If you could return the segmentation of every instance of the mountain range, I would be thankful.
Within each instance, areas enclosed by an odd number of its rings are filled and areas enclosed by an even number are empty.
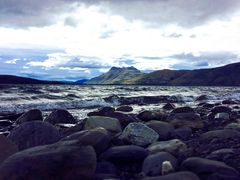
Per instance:
[[[113,67],[107,72],[86,82],[86,84],[125,84],[148,85],[159,85],[182,86],[240,86],[240,63],[233,63],[235,64],[230,64],[220,67],[207,69],[189,70],[170,70],[168,69],[160,70],[145,74],[140,72],[139,70],[133,67],[127,67],[121,68]]]
[[[221,67],[205,69],[189,70],[172,70],[166,69],[162,70],[154,71],[150,73],[143,73],[139,70],[132,66],[130,67],[113,67],[107,72],[97,77],[95,77],[89,80],[84,79],[73,82],[48,81],[38,80],[30,78],[21,77],[9,75],[0,75],[0,84],[73,84],[102,85],[155,85],[178,86],[240,86],[240,61],[239,63],[229,64]]]

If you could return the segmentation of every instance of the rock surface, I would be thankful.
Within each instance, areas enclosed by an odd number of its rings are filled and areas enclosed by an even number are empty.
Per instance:
[[[172,174],[162,176],[150,177],[145,178],[142,180],[200,180],[198,176],[191,172],[183,171],[182,172],[170,173]]]
[[[42,113],[41,111],[37,109],[32,109],[34,110],[29,110],[29,111],[23,114],[18,118],[17,117],[16,123],[19,124],[26,122],[38,120],[43,120]]]
[[[0,165],[1,163],[2,162],[10,156],[18,151],[18,148],[16,144],[15,144],[4,136],[5,135],[0,134]]]
[[[49,114],[49,116],[48,116],[43,120],[52,124],[62,123],[75,124],[77,121],[76,120],[67,110],[59,109],[60,110],[56,110]]]

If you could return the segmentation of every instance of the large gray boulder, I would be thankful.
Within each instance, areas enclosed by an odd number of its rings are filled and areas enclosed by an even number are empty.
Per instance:
[[[121,137],[128,142],[135,145],[141,146],[145,146],[153,143],[157,141],[159,137],[158,133],[144,124],[142,123],[130,123],[123,131]]]
[[[58,141],[60,138],[60,134],[56,128],[50,124],[45,122],[39,121],[30,121],[32,122],[27,122],[20,125],[12,130],[8,136],[9,139],[13,141],[16,145],[18,145],[19,150],[21,150],[36,146],[54,143]]]
[[[17,153],[11,156],[0,165],[0,179],[7,179],[11,180],[20,179],[40,179],[62,180],[69,179],[67,180],[88,179],[92,179],[95,171],[96,165],[96,155],[93,147],[89,146],[82,146],[77,143],[77,141],[63,141],[55,144],[40,146],[28,149]]]

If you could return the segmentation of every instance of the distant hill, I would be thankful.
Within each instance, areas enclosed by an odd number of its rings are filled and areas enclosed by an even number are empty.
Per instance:
[[[138,79],[142,78],[144,74],[140,71],[134,67],[126,67],[120,68],[116,67],[112,67],[109,71],[97,77],[91,79],[84,84],[131,84],[135,83]]]
[[[167,70],[169,69],[155,71],[150,73],[146,74],[141,73],[140,71],[133,67],[116,68],[116,67],[111,68],[109,71],[101,75],[86,82],[86,84],[125,84],[148,85],[159,85],[182,86],[240,86],[240,63],[230,64],[225,66],[214,68],[209,69],[187,70]]]
[[[0,84],[63,84],[62,82],[54,81],[47,81],[39,80],[31,78],[19,77],[20,76],[6,75],[0,75]]]

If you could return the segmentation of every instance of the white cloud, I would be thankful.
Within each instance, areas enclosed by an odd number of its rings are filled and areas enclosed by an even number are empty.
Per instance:
[[[17,64],[15,63],[21,59],[15,58],[14,59],[5,61],[6,64]]]

